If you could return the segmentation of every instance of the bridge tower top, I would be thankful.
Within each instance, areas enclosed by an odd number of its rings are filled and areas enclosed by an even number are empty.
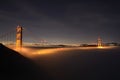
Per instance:
[[[18,49],[22,48],[22,32],[23,28],[22,27],[18,25],[16,29],[16,48]]]
[[[98,39],[97,44],[100,49],[102,46],[102,40],[99,36]]]

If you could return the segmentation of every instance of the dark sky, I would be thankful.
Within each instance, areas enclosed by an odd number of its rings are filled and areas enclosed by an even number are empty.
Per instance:
[[[39,43],[40,38],[41,39],[45,39],[50,43],[63,43],[68,44],[87,43],[95,43],[98,36],[101,36],[104,42],[120,42],[120,38],[119,34],[120,28],[120,2],[115,0],[111,1],[110,0],[106,1],[96,0],[97,1],[89,0],[78,0],[80,1],[70,0],[22,0],[0,0],[0,33],[4,33],[10,30],[15,29],[17,25],[21,25],[25,28],[24,33],[24,40],[27,41],[32,41],[37,37]],[[28,35],[27,33],[28,30]]]

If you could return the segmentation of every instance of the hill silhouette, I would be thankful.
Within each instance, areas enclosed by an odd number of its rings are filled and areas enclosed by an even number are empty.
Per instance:
[[[51,80],[50,78],[43,69],[43,68],[37,65],[33,62],[31,61],[33,60],[28,59],[21,55],[19,53],[12,50],[8,48],[1,44],[0,45],[0,80]]]

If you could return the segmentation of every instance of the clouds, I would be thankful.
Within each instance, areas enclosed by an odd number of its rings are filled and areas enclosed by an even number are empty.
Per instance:
[[[105,3],[101,1],[94,2],[92,1],[84,2],[86,1],[75,2],[77,1],[63,1],[57,2],[47,1],[47,2],[39,0],[29,0],[31,1],[25,0],[11,0],[13,1],[4,2],[3,1],[1,6],[0,4],[0,25],[5,26],[1,28],[8,29],[9,29],[9,26],[13,26],[15,27],[19,24],[25,27],[32,29],[33,31],[37,36],[44,37],[52,41],[53,38],[55,41],[59,40],[63,43],[65,39],[66,41],[64,42],[71,42],[68,40],[72,39],[70,40],[74,42],[79,41],[77,42],[82,41],[84,42],[86,40],[89,42],[93,40],[99,35],[109,36],[113,34],[113,32],[116,36],[117,41],[119,36],[120,35],[117,35],[119,31],[120,21],[120,13],[119,9],[120,7],[119,5],[115,5],[110,2],[109,3]],[[92,37],[91,38],[91,39],[88,38]]]

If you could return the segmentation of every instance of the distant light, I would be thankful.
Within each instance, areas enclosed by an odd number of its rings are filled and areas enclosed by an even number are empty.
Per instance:
[[[100,46],[97,47],[101,49],[101,48],[105,48],[104,47]]]

